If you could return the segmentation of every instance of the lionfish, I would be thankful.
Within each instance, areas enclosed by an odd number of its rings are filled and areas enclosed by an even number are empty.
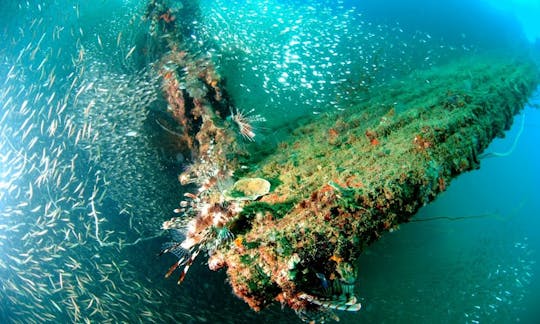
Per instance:
[[[296,312],[300,319],[305,322],[316,323],[323,323],[328,320],[339,321],[339,317],[331,311],[333,310],[342,311],[349,311],[353,312],[361,310],[361,305],[354,294],[354,277],[342,278],[330,280],[322,273],[316,273],[316,276],[320,281],[321,288],[314,294],[310,294],[303,292],[298,294],[297,297],[308,302],[315,307],[298,310]]]
[[[253,115],[254,109],[252,109],[246,113],[239,109],[235,109],[231,110],[231,114],[230,119],[235,123],[238,128],[239,133],[241,134],[243,138],[249,141],[254,141],[255,135],[253,124],[260,122],[264,122],[267,120],[259,114]]]
[[[195,213],[195,216],[187,221],[185,217],[177,217],[165,222],[162,227],[165,229],[170,229],[173,241],[165,243],[159,255],[170,253],[176,256],[179,259],[170,267],[165,276],[167,278],[171,276],[179,267],[184,266],[177,283],[181,284],[194,261],[201,251],[206,250],[209,254],[221,245],[233,240],[234,236],[226,225],[242,210],[237,202],[205,203],[193,194],[185,194],[193,199],[190,206],[188,202],[182,202],[181,205],[186,205],[190,207],[186,214]]]

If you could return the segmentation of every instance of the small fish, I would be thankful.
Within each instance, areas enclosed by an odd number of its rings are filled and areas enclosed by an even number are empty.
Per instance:
[[[132,55],[136,48],[136,45],[134,45],[128,52],[125,58],[126,60]]]
[[[28,100],[24,100],[21,106],[20,111],[24,111],[28,103]]]
[[[37,69],[38,71],[42,69],[46,62],[47,62],[49,57],[47,55],[41,62],[38,66]]]
[[[85,53],[84,47],[81,46],[80,50],[79,48],[78,57],[78,63],[79,63],[83,62]]]

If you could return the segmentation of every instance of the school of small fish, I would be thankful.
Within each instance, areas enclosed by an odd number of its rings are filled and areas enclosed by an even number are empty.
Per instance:
[[[139,270],[152,256],[163,241],[155,241],[156,247],[150,248],[153,239],[161,235],[160,224],[172,212],[179,183],[167,170],[166,156],[153,144],[148,132],[158,126],[148,116],[160,93],[151,64],[145,69],[136,68],[135,59],[140,56],[135,41],[138,25],[130,25],[129,20],[142,7],[123,7],[124,15],[108,22],[107,28],[100,32],[81,23],[89,14],[78,4],[64,8],[58,4],[31,1],[2,8],[14,16],[3,24],[0,71],[0,323],[83,322],[160,322],[194,319],[198,314],[188,311],[190,297],[175,303],[167,284],[162,284],[161,267],[153,273]],[[171,309],[162,309],[163,300],[172,300]]]
[[[459,51],[471,50],[466,45],[461,48],[448,45],[427,33],[419,31],[406,31],[398,24],[378,24],[365,20],[361,12],[355,8],[345,6],[342,1],[309,1],[295,2],[295,6],[289,6],[278,0],[256,1],[230,0],[202,0],[200,5],[205,14],[202,22],[197,22],[192,41],[216,51],[221,69],[228,79],[228,89],[240,107],[255,107],[269,113],[267,119],[275,119],[284,113],[294,117],[311,113],[318,114],[333,109],[342,110],[365,98],[369,89],[419,68],[426,68]]]

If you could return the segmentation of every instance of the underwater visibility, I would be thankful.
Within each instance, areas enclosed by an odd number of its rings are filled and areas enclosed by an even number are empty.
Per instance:
[[[416,1],[378,0],[102,0],[8,1],[0,1],[0,323],[333,323],[540,323],[540,219],[540,154],[538,149],[540,137],[540,4],[533,0]]]

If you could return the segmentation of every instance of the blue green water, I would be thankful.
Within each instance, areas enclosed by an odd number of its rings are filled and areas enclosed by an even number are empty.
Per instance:
[[[163,120],[167,108],[151,65],[159,56],[149,35],[149,22],[141,20],[147,3],[143,1],[1,1],[0,14],[0,323],[86,322],[182,322],[300,322],[296,315],[275,305],[257,315],[232,294],[223,272],[212,273],[200,257],[181,287],[162,277],[175,258],[155,257],[167,237],[160,229],[161,223],[172,216],[183,192],[176,178],[185,166],[185,157],[177,154],[156,121]],[[518,1],[512,6],[481,1],[452,1],[442,5],[428,1],[401,2],[383,1],[217,1],[201,0],[201,18],[193,21],[192,47],[214,60],[237,107],[264,116],[267,121],[258,127],[258,143],[277,143],[293,119],[347,109],[365,98],[364,87],[377,87],[401,76],[460,57],[495,49],[511,52],[537,44],[538,29],[527,15],[539,6]],[[436,323],[515,322],[536,323],[539,300],[538,214],[540,114],[537,108],[525,108],[525,120],[521,114],[503,139],[496,139],[487,151],[506,152],[516,145],[509,156],[482,158],[480,169],[460,176],[435,200],[394,233],[388,233],[359,258],[357,292],[364,309],[357,313],[339,314],[343,322]]]
[[[537,236],[539,203],[538,199],[539,181],[537,142],[540,135],[540,114],[536,108],[526,108],[524,130],[512,154],[503,158],[489,158],[482,160],[480,169],[460,176],[435,201],[421,209],[411,222],[401,226],[400,230],[385,236],[371,247],[360,259],[360,282],[357,290],[364,293],[367,305],[364,315],[369,322],[441,322],[462,323],[466,322],[535,323],[539,317],[537,306],[539,298],[538,266],[540,242]],[[505,139],[495,140],[487,151],[504,152],[510,149],[519,130],[521,114]]]

